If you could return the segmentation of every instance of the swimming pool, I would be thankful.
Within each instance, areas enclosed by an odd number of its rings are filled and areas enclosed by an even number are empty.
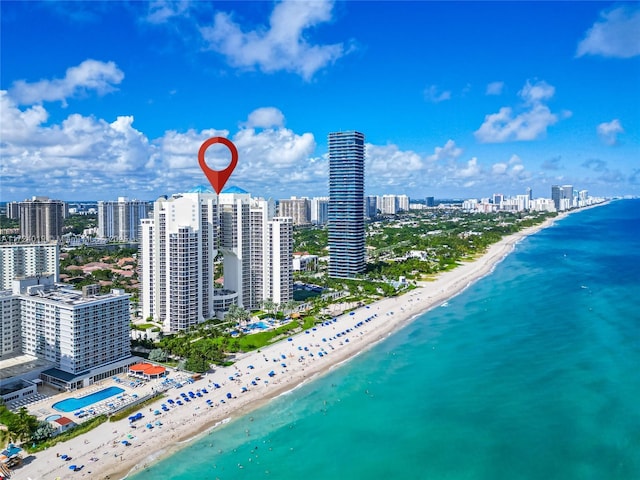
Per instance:
[[[53,404],[52,407],[57,410],[65,413],[78,410],[108,398],[124,392],[124,389],[117,387],[109,387],[93,393],[84,397],[78,398],[72,397]]]
[[[260,322],[256,322],[249,325],[249,328],[256,329],[260,329],[264,330],[270,328],[270,326],[264,322],[262,321],[258,321]]]

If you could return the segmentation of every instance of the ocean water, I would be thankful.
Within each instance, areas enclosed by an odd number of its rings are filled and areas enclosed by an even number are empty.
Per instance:
[[[625,200],[575,213],[525,240],[492,272],[443,306],[421,315],[413,323],[326,375],[270,402],[264,407],[213,431],[166,459],[133,476],[134,480],[273,479],[445,479],[449,480],[580,479],[640,479],[640,200]]]

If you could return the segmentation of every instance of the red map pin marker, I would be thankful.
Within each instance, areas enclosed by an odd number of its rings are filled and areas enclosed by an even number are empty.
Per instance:
[[[238,158],[238,151],[234,144],[226,138],[222,137],[213,137],[206,140],[201,146],[198,153],[198,158],[199,164],[217,194],[221,192],[224,186],[237,164]],[[231,151],[231,163],[224,170],[214,170],[208,167],[205,161],[205,152],[210,145],[220,143],[226,146]]]

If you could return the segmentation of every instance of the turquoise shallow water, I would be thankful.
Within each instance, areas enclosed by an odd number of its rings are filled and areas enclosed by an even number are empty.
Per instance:
[[[137,480],[180,479],[365,479],[640,479],[640,200],[625,200],[574,214],[520,243],[495,271],[443,306],[427,313],[385,341],[323,377],[270,402],[267,406],[212,432],[171,457],[132,477]]]

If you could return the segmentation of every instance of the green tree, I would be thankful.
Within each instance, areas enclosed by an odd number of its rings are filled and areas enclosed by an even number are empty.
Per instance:
[[[46,440],[54,436],[55,432],[54,427],[50,423],[45,421],[39,422],[32,435],[31,438],[32,441],[39,442]]]
[[[206,372],[209,368],[209,364],[207,360],[203,356],[197,355],[187,357],[184,367],[186,370],[195,372],[202,373]]]
[[[165,351],[160,348],[156,348],[152,350],[149,353],[148,359],[151,361],[160,362],[165,362],[167,359],[167,355]]]
[[[262,303],[263,309],[268,313],[272,313],[270,314],[275,315],[277,307],[277,304],[270,298],[266,298]]]
[[[13,418],[12,424],[7,427],[15,434],[14,438],[18,441],[26,441],[30,439],[38,425],[38,421],[36,417],[30,415],[26,407],[21,407]]]
[[[286,316],[295,310],[296,307],[298,303],[294,300],[288,300],[288,301],[284,303],[282,307],[284,311],[283,312],[285,316]]]

